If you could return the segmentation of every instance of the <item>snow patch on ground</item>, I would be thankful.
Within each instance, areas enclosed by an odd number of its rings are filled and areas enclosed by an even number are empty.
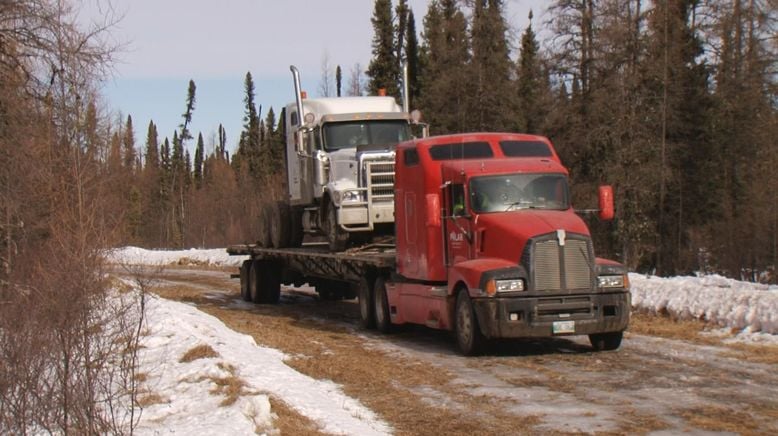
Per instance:
[[[699,319],[732,329],[739,330],[738,337],[744,341],[763,341],[778,334],[778,291],[766,285],[739,281],[716,275],[699,277],[679,277],[663,278],[634,274],[630,274],[632,301],[633,307],[647,310],[655,313],[667,313],[681,319]]]
[[[230,256],[224,248],[214,249],[196,249],[165,251],[161,250],[150,250],[137,247],[124,247],[111,250],[108,254],[108,261],[118,264],[160,266],[171,265],[194,265],[217,266],[232,266],[239,267],[243,261],[249,257],[245,256]]]
[[[197,434],[201,435],[246,434],[273,431],[273,417],[268,396],[273,395],[318,424],[321,431],[332,434],[380,435],[391,433],[391,428],[357,400],[345,395],[337,384],[327,380],[316,380],[294,370],[284,363],[285,354],[277,350],[260,346],[249,336],[232,331],[216,318],[206,314],[187,304],[170,301],[152,296],[147,303],[147,324],[149,332],[143,341],[140,372],[147,377],[142,387],[149,392],[144,395],[158,394],[159,398],[143,409],[137,434]],[[242,394],[234,404],[221,405],[226,397],[217,391],[220,380],[237,376],[244,384]],[[189,350],[200,345],[209,345],[219,356],[202,358],[187,362],[179,361]]]

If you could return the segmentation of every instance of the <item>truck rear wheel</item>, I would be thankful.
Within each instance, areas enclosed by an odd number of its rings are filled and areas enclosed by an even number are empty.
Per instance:
[[[337,210],[334,204],[330,203],[327,208],[326,231],[330,251],[337,252],[342,251],[346,248],[349,238],[349,234],[342,229],[337,221]]]
[[[592,334],[588,336],[592,346],[595,351],[609,351],[619,349],[623,336],[623,332],[611,332],[609,333]]]
[[[252,260],[245,260],[242,264],[240,268],[240,289],[241,297],[244,301],[251,302],[251,294],[249,290],[249,275],[251,271]]]
[[[383,333],[389,333],[393,330],[393,326],[391,322],[390,313],[386,288],[385,280],[382,276],[376,279],[374,287],[374,293],[373,293],[375,309],[375,323],[378,330]]]
[[[304,233],[302,221],[303,210],[300,208],[290,208],[290,212],[289,245],[291,247],[301,247],[304,236]]]
[[[472,304],[471,300],[466,289],[461,289],[458,294],[456,305],[456,322],[455,329],[458,345],[460,350],[464,355],[471,356],[480,354],[485,346],[486,340],[481,331]]]
[[[290,208],[287,202],[279,201],[272,205],[270,209],[270,237],[273,248],[285,248],[290,246]]]
[[[367,276],[360,279],[357,289],[357,294],[360,310],[360,323],[363,328],[370,329],[375,328],[376,321],[375,318],[375,309],[373,299],[373,290],[374,282],[371,277]]]

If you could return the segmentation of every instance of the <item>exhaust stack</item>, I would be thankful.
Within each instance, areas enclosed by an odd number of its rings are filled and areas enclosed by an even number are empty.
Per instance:
[[[304,115],[301,92],[301,87],[299,71],[294,65],[290,65],[290,69],[293,75],[295,92],[296,103],[298,115],[298,123],[301,128],[303,124]]]
[[[409,99],[410,101],[409,93],[408,72],[408,68],[407,63],[403,63],[402,69],[403,79],[403,109],[406,113],[410,113],[410,106]]]

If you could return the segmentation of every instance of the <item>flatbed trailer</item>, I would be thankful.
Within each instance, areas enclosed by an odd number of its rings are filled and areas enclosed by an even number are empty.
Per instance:
[[[366,277],[388,276],[395,269],[396,253],[394,244],[384,243],[369,244],[340,252],[330,252],[326,243],[308,243],[299,248],[268,248],[253,244],[242,244],[229,246],[226,251],[231,255],[245,255],[250,257],[240,266],[241,295],[244,300],[262,304],[273,304],[279,301],[281,284],[299,286],[307,283],[315,287],[321,298],[327,300],[345,298],[355,298],[359,292],[360,284],[367,285]]]

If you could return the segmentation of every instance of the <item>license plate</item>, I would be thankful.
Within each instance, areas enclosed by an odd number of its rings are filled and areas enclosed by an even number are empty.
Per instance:
[[[552,327],[553,334],[557,334],[574,333],[575,331],[575,321],[559,321],[557,322],[553,322]]]

